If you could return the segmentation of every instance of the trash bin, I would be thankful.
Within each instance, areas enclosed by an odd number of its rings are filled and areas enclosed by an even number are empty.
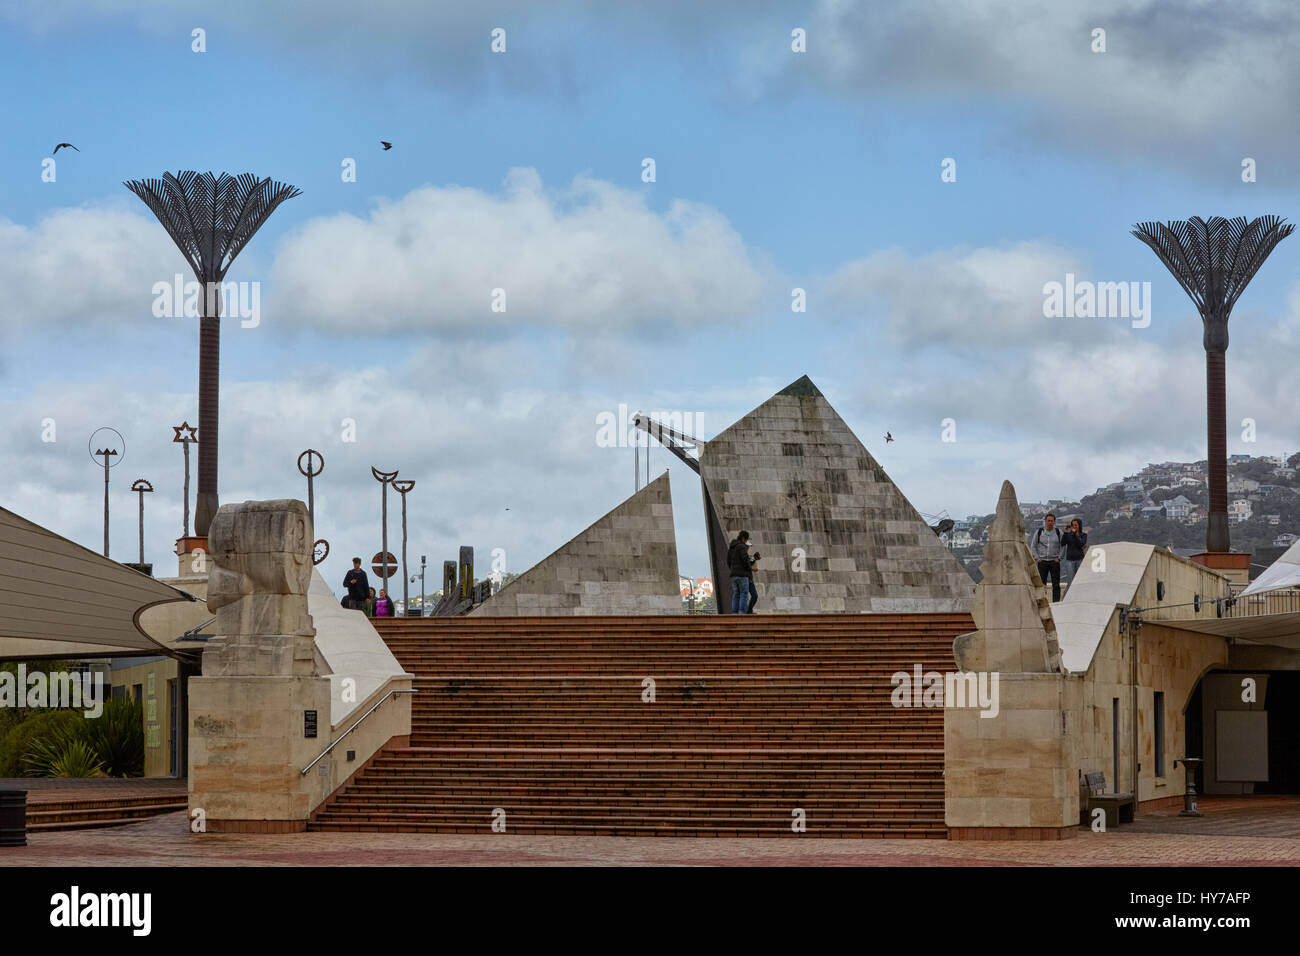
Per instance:
[[[0,847],[11,846],[26,846],[26,804],[27,790],[0,790]]]

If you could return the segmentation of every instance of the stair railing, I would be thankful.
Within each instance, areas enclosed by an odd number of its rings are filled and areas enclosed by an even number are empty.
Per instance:
[[[395,688],[389,691],[352,725],[301,771],[300,775],[304,776],[322,759],[326,756],[351,733],[371,714],[375,711],[390,697],[396,694],[414,694],[418,692],[414,689]]]

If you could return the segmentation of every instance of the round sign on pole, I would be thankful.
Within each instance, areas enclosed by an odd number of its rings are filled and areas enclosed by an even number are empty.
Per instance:
[[[395,577],[398,569],[397,560],[393,554],[380,552],[375,554],[372,559],[372,572],[379,577]],[[385,563],[387,566],[385,574]]]

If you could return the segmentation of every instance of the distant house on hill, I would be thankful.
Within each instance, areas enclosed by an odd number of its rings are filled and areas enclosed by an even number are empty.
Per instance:
[[[1233,500],[1229,505],[1228,510],[1229,520],[1239,523],[1244,521],[1250,518],[1252,514],[1252,504],[1249,500],[1242,498]]]
[[[1180,494],[1174,498],[1165,500],[1163,503],[1166,517],[1171,520],[1186,520],[1193,506],[1192,502]]]
[[[1281,547],[1288,548],[1295,544],[1299,537],[1296,534],[1287,532],[1280,534],[1274,539],[1273,543],[1275,547]]]
[[[1251,456],[1249,455],[1241,454],[1229,455],[1228,462],[1230,464],[1241,464],[1251,461]]]
[[[967,529],[954,530],[949,540],[950,547],[954,549],[965,549],[973,546],[975,542]]]

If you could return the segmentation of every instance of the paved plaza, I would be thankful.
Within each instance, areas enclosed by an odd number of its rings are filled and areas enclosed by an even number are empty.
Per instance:
[[[32,834],[29,847],[0,849],[0,866],[565,866],[1024,866],[1300,866],[1300,797],[1208,798],[1200,803],[1207,816],[1193,821],[1171,814],[1146,814],[1120,831],[1101,834],[1081,831],[1078,837],[1058,842],[961,842],[930,840],[821,839],[810,836],[777,839],[533,836],[486,833],[482,835],[396,833],[190,834],[185,813],[175,813],[112,829]]]

